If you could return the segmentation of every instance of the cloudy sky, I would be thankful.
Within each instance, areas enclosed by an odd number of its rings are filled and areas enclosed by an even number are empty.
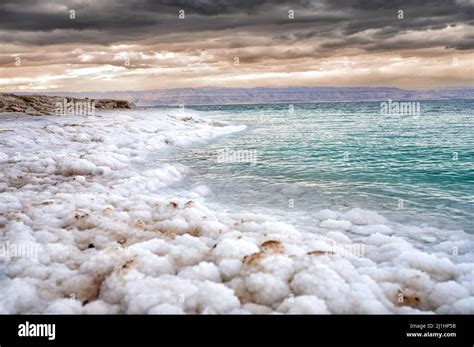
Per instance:
[[[252,87],[259,86],[391,86],[406,88],[473,86],[474,38],[474,0],[295,0],[291,1],[243,0],[148,0],[1,0],[0,5],[0,91],[89,91],[140,90],[164,88],[214,86]]]

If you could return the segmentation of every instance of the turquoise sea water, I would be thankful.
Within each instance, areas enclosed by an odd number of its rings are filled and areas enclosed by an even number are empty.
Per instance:
[[[342,211],[357,207],[378,212],[395,222],[420,226],[432,226],[447,229],[462,229],[470,233],[474,232],[474,101],[420,101],[420,114],[381,114],[381,102],[219,106],[198,106],[189,108],[215,120],[247,125],[247,130],[215,140],[209,146],[178,153],[172,160],[181,162],[193,169],[195,174],[185,183],[190,185],[205,184],[214,191],[214,199],[251,211],[264,207],[284,211],[306,211],[310,222],[312,212],[325,208]],[[224,148],[227,153],[256,154],[256,165],[246,162],[216,160]]]

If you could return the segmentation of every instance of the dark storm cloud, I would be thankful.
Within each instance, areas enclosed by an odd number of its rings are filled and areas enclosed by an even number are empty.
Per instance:
[[[215,0],[162,0],[158,1],[134,0],[125,1],[99,0],[80,1],[76,0],[63,1],[55,0],[40,1],[30,0],[3,0],[0,4],[0,42],[39,45],[71,43],[96,43],[101,44],[153,42],[161,42],[166,35],[181,34],[177,41],[195,40],[195,33],[202,33],[203,38],[218,36],[225,30],[253,33],[268,38],[269,44],[280,41],[288,43],[304,40],[333,39],[333,44],[323,44],[323,48],[355,47],[376,51],[380,42],[380,49],[387,49],[383,41],[408,31],[420,31],[444,28],[450,25],[474,23],[474,6],[470,0],[395,0],[391,1],[367,0],[276,1],[264,0],[231,1]],[[436,42],[442,46],[465,50],[473,47],[471,39],[461,36],[450,42]],[[178,20],[178,12],[181,8],[185,11],[186,20]],[[403,41],[407,48],[413,48],[419,43],[411,41]],[[356,35],[366,31],[372,31],[364,40]],[[69,10],[76,10],[76,20],[69,19]],[[404,20],[397,19],[397,10],[404,10]],[[288,10],[295,10],[294,20],[288,20]]]
[[[58,90],[69,91],[118,90],[214,86],[308,85],[361,86],[383,85],[410,88],[441,86],[460,86],[472,83],[474,0],[272,0],[54,0],[0,0],[0,90]],[[179,10],[185,10],[185,19],[178,19]],[[71,9],[75,11],[75,19],[69,19]],[[403,19],[398,19],[398,11],[403,11]],[[294,18],[289,18],[289,11],[294,11]],[[241,64],[235,65],[236,56]]]

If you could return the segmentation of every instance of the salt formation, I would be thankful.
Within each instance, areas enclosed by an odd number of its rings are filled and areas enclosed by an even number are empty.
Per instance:
[[[0,119],[0,230],[1,244],[25,244],[36,249],[36,257],[20,257],[5,253],[0,258],[0,313],[273,313],[474,313],[474,277],[473,236],[463,232],[404,226],[391,223],[375,212],[353,209],[345,213],[328,210],[315,212],[313,232],[302,231],[283,221],[259,214],[226,211],[225,207],[210,209],[211,192],[203,185],[189,191],[174,191],[173,184],[193,174],[187,167],[163,161],[167,154],[245,128],[241,126],[218,124],[193,113],[164,110],[137,110],[99,113],[96,117],[34,117],[23,115],[2,115]],[[410,241],[414,236],[435,238],[424,247]],[[363,255],[347,252],[356,244],[363,245]]]

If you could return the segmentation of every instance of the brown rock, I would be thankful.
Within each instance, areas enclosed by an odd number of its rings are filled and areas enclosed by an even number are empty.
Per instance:
[[[101,99],[80,99],[68,97],[43,96],[41,95],[18,95],[6,93],[0,93],[0,112],[23,112],[32,115],[46,115],[57,114],[57,104],[68,106],[80,102],[95,105],[95,109],[99,110],[106,109],[135,109],[136,107],[133,103],[123,100]],[[87,115],[87,112],[81,113],[73,110],[72,115],[76,112],[80,115]],[[68,110],[64,111],[68,114]],[[78,109],[84,109],[82,107]]]

